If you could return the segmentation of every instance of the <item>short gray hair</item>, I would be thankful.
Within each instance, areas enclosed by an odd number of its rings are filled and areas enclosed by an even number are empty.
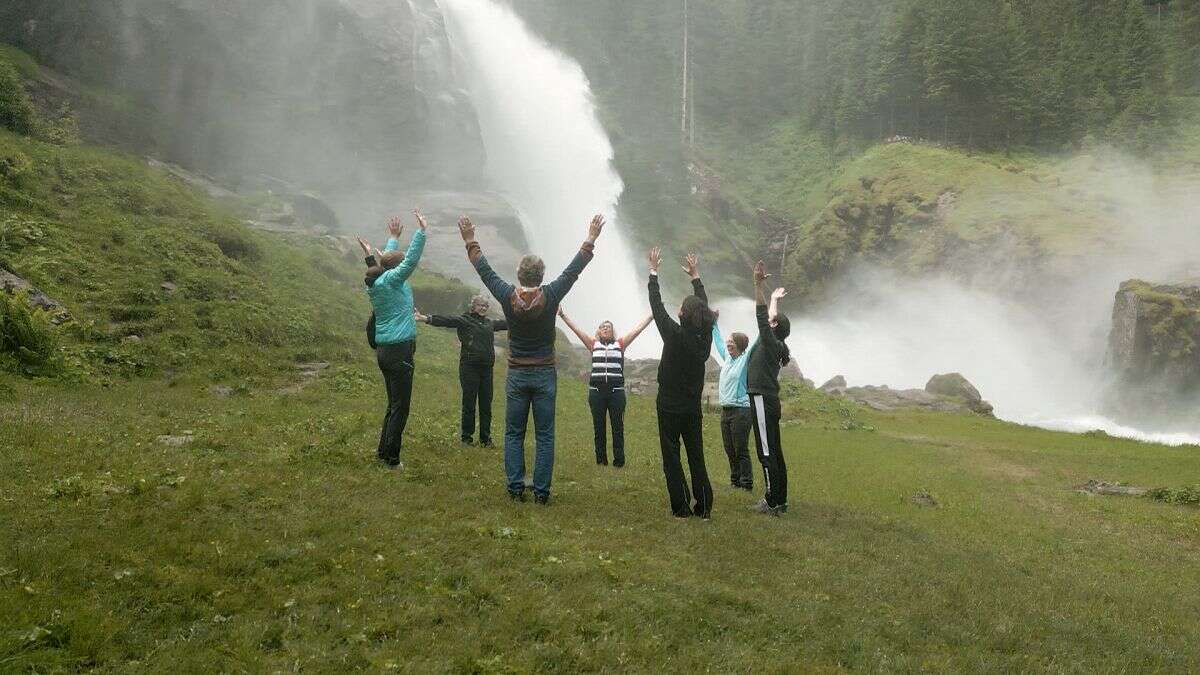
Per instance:
[[[533,255],[526,255],[521,260],[518,266],[517,273],[517,278],[520,285],[528,288],[539,286],[543,281],[545,270],[545,265],[543,260],[539,256]]]

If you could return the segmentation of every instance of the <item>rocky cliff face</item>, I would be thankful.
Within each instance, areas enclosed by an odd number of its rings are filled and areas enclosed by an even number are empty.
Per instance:
[[[448,43],[436,0],[232,0],[215,4],[208,0],[119,0],[86,4],[71,0],[10,0],[0,5],[0,41],[12,42],[81,84],[72,94],[86,133],[94,139],[115,144],[230,181],[263,173],[330,194],[368,189],[387,191],[398,185],[420,188],[473,188],[479,184],[483,153],[473,109],[454,85]]]
[[[1157,285],[1138,280],[1123,282],[1115,298],[1107,359],[1116,381],[1108,400],[1113,413],[1169,420],[1171,410],[1192,417],[1200,398],[1200,282]]]

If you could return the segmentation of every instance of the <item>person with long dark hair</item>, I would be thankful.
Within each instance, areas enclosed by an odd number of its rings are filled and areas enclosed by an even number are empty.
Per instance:
[[[359,242],[367,257],[368,266],[365,278],[366,291],[373,307],[373,336],[376,347],[377,362],[384,378],[388,401],[376,457],[389,468],[399,468],[403,434],[409,417],[415,361],[416,337],[412,290],[408,281],[420,261],[425,246],[427,222],[417,209],[413,211],[420,229],[414,234],[406,252],[400,253],[398,240],[403,228],[399,217],[389,220],[390,237],[383,252],[373,255],[368,245],[360,237]]]
[[[593,420],[595,456],[597,465],[608,465],[607,442],[607,422],[611,422],[613,445],[613,467],[618,468],[625,466],[624,425],[624,413],[626,406],[626,397],[624,373],[624,356],[626,350],[651,322],[654,317],[648,316],[624,337],[616,338],[613,322],[605,320],[600,324],[594,336],[587,334],[574,324],[560,305],[558,315],[591,353],[592,357],[589,381],[589,404]]]
[[[685,298],[677,314],[678,321],[669,315],[664,306],[659,285],[658,273],[662,252],[657,246],[649,252],[650,273],[648,287],[652,315],[663,341],[663,350],[658,372],[659,387],[656,404],[664,475],[673,515],[679,519],[694,515],[708,519],[711,515],[713,495],[704,460],[701,399],[704,385],[705,367],[711,347],[714,318],[699,273],[697,256],[689,253],[682,267],[692,280],[693,294]],[[691,480],[691,491],[683,475],[680,454],[681,440],[686,452]]]
[[[779,517],[787,511],[787,471],[781,443],[780,427],[781,411],[778,376],[781,368],[790,362],[790,352],[784,340],[790,335],[790,321],[779,313],[778,301],[787,295],[784,288],[776,289],[771,295],[771,305],[768,309],[765,285],[769,276],[764,261],[759,261],[753,269],[756,298],[756,314],[759,331],[758,342],[751,351],[746,375],[748,391],[754,423],[753,427],[758,458],[762,467],[766,488],[764,498],[750,510]]]

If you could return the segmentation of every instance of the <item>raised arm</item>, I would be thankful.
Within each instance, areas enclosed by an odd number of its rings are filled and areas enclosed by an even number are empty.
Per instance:
[[[785,288],[781,287],[773,291],[770,298],[769,311],[769,318],[772,322],[777,319],[779,315],[779,303],[781,299],[787,296],[787,292]]]
[[[390,251],[399,249],[399,241],[404,229],[404,225],[399,217],[391,217],[388,222],[389,238],[385,246],[384,251]]]
[[[686,256],[682,265],[682,269],[688,274],[691,279],[693,290],[693,294],[702,300],[707,304],[708,300],[704,286],[700,279],[700,274],[698,268],[698,254],[691,253]]]
[[[377,258],[373,252],[370,245],[361,237],[356,237],[359,245],[363,252],[365,265],[369,268],[375,266],[377,263]]]
[[[667,313],[662,300],[658,276],[658,271],[661,259],[661,250],[656,246],[648,253],[650,272],[648,287],[649,300],[653,319],[661,335],[665,339],[678,333],[681,329],[678,323]]]
[[[592,350],[595,345],[595,339],[584,332],[575,325],[568,317],[560,306],[558,310],[558,315],[568,327],[579,339],[587,349]]]
[[[418,231],[414,234],[406,251],[404,259],[397,267],[387,272],[381,277],[385,283],[396,284],[403,283],[412,275],[421,259],[426,240],[427,223],[418,210],[414,209],[413,213],[416,217],[419,227]],[[397,240],[390,239],[389,246]]]
[[[729,355],[719,328],[719,323],[714,322],[712,332],[713,342],[717,357],[717,361],[722,365],[729,360]]]
[[[580,250],[558,278],[546,285],[547,296],[556,302],[561,302],[569,292],[581,274],[593,257],[594,251],[594,245],[601,233],[606,222],[602,215],[598,214],[593,217],[590,223],[587,237],[581,246]]]
[[[766,271],[765,263],[760,260],[753,268],[756,298],[756,316],[759,329],[759,342],[776,354],[781,351],[782,345],[775,335],[770,325],[770,319],[768,311],[765,286],[767,280],[770,276]]]
[[[637,339],[653,320],[653,315],[649,315],[644,320],[625,336],[621,340],[622,348],[627,348],[631,343]]]
[[[461,235],[465,244],[468,257],[484,285],[497,301],[503,304],[508,302],[515,288],[512,284],[506,282],[491,268],[482,252],[481,248],[475,238],[475,227],[468,217],[464,215],[460,218],[458,223]]]

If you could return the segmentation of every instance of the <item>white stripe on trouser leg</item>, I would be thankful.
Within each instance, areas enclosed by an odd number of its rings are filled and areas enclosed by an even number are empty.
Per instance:
[[[764,456],[770,456],[770,452],[766,422],[765,399],[761,396],[754,396],[753,400],[755,407],[756,419],[762,443],[762,448]]]
[[[770,451],[766,425],[765,399],[761,396],[752,396],[751,399],[754,406],[755,417],[759,432],[758,436],[761,442],[761,451],[763,457],[770,457]],[[766,491],[769,495],[771,491],[771,474],[769,466],[769,461],[763,461],[763,471]]]

